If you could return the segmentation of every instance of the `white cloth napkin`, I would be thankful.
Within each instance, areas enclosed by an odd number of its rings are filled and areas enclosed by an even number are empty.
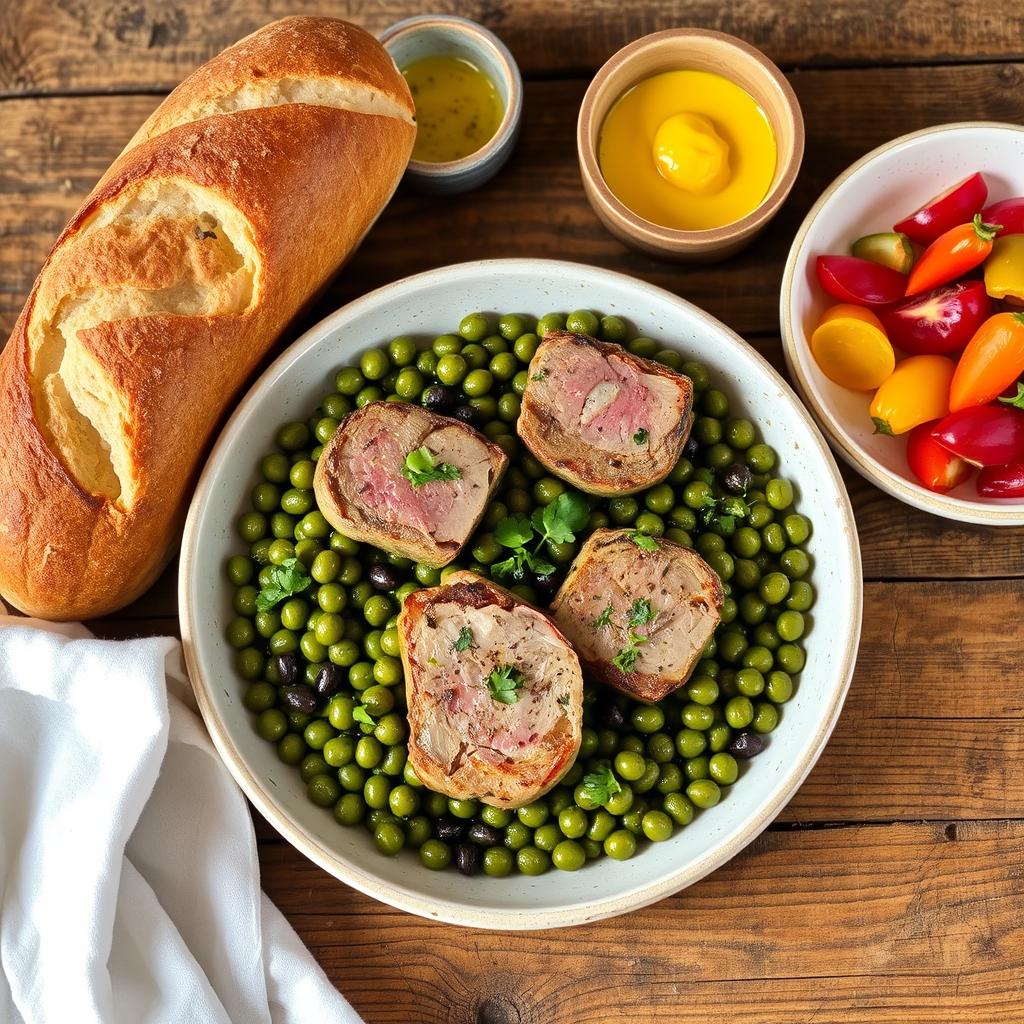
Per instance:
[[[261,892],[255,838],[245,801],[216,754],[201,722],[184,700],[190,694],[177,641],[163,638],[115,642],[91,639],[82,627],[60,627],[3,616],[0,604],[0,1022],[18,1024],[157,1024],[319,1024],[360,1024],[360,1018],[333,987],[284,918]]]

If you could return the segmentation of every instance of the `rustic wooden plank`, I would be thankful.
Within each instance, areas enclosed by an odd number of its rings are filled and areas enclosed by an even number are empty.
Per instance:
[[[807,158],[795,192],[770,230],[739,257],[711,266],[673,266],[628,250],[603,230],[581,192],[574,143],[575,115],[586,84],[577,80],[533,83],[527,89],[524,128],[520,145],[504,172],[477,192],[440,201],[401,192],[344,273],[312,313],[309,322],[368,289],[412,273],[463,260],[508,256],[572,258],[632,274],[688,297],[741,332],[768,334],[778,331],[778,289],[788,244],[802,216],[827,182],[852,160],[891,136],[949,119],[948,96],[957,96],[957,117],[1024,121],[1024,65],[1005,65],[798,72],[791,77],[805,107],[808,133]],[[4,101],[0,129],[0,192],[9,198],[0,217],[0,336],[8,334],[47,250],[78,203],[157,101],[157,96],[127,96]],[[544,188],[538,188],[538,168],[542,168]]]
[[[600,0],[586,4],[552,4],[544,0],[463,0],[445,0],[431,8],[461,14],[486,24],[505,40],[528,76],[592,72],[620,46],[646,33],[685,24],[722,30],[748,39],[785,67],[1016,59],[1023,56],[1024,15],[1019,5],[1007,0],[963,0],[955,5],[939,0],[867,3],[845,0],[826,5],[809,0],[781,3],[764,0],[722,5],[712,0],[695,0],[683,9],[673,0],[652,0],[642,5]],[[0,91],[8,94],[169,89],[196,66],[245,34],[278,17],[298,13],[331,14],[348,18],[375,32],[406,16],[423,13],[422,6],[403,0],[337,0],[313,3],[309,0],[197,0],[167,4],[121,4],[114,0],[53,4],[45,0],[10,0],[0,18]]]
[[[976,1019],[1017,1024],[1024,1013],[1024,893],[1021,888],[1024,822],[906,824],[766,833],[741,855],[702,882],[643,911],[571,930],[510,935],[431,923],[385,907],[333,880],[284,843],[260,848],[264,888],[285,913],[330,976],[370,1024],[480,1022],[484,1024],[599,1024],[623,1020],[702,1024],[711,1019],[767,1024],[816,1021],[849,1024],[968,1024]]]

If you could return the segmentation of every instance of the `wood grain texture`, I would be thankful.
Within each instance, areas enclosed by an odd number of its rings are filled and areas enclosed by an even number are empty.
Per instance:
[[[104,92],[167,89],[222,48],[279,16],[301,13],[329,14],[350,19],[377,33],[398,19],[425,11],[457,13],[481,22],[503,37],[527,76],[592,72],[626,42],[647,33],[684,24],[724,31],[747,38],[784,67],[1021,58],[1024,54],[1024,10],[1009,0],[962,0],[954,4],[941,0],[876,0],[870,3],[847,0],[824,4],[809,0],[780,3],[762,0],[733,4],[696,0],[683,6],[673,0],[649,0],[645,4],[599,0],[553,4],[545,0],[439,0],[427,8],[401,0],[175,0],[141,0],[128,4],[112,0],[7,0],[0,14],[0,93]]]
[[[1019,1024],[1024,1010],[1024,868],[1024,822],[963,822],[944,824],[898,824],[822,830],[770,831],[712,876],[654,906],[613,920],[564,931],[515,935],[463,929],[420,920],[382,906],[332,880],[283,843],[261,848],[264,887],[369,1024],[552,1024],[609,1024],[625,1020],[704,1024],[710,1020],[764,1024],[813,1021],[817,1024],[972,1024],[976,1020]]]

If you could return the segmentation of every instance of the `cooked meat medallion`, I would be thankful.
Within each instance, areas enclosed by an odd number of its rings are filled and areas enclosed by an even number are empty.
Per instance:
[[[674,542],[637,535],[627,530],[598,529],[587,539],[550,607],[553,618],[574,646],[588,675],[643,701],[657,702],[684,683],[718,624],[724,596],[719,577],[695,551]]]
[[[505,453],[476,430],[461,422],[411,404],[380,401],[346,416],[319,458],[313,486],[319,508],[333,527],[343,534],[438,568],[453,561],[481,519],[489,498],[508,464]]]
[[[502,588],[471,573],[459,571],[438,587],[417,591],[407,598],[397,621],[408,694],[409,759],[419,779],[431,789],[458,799],[476,799],[500,808],[517,808],[539,797],[553,787],[575,759],[581,741],[583,684],[579,659],[560,632],[544,615]]]
[[[631,355],[619,345],[600,342],[583,335],[561,331],[548,333],[531,361],[516,430],[533,455],[552,472],[589,493],[608,496],[633,493],[660,482],[676,464],[690,431],[693,385],[687,377],[657,363]]]

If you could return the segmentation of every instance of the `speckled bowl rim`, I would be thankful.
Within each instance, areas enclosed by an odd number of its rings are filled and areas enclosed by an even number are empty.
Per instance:
[[[881,156],[927,137],[963,129],[987,129],[1010,130],[1024,134],[1024,126],[994,121],[965,121],[938,125],[905,134],[879,146],[860,158],[831,182],[808,212],[791,245],[784,271],[780,295],[780,323],[784,356],[789,371],[800,393],[837,452],[860,475],[903,503],[950,520],[980,525],[1005,526],[1024,525],[1024,502],[1006,502],[1000,505],[937,494],[883,466],[850,437],[811,382],[798,357],[798,345],[808,345],[802,329],[794,325],[793,298],[796,276],[807,255],[803,250],[807,236],[822,209],[839,188]]]
[[[467,170],[487,163],[497,157],[500,151],[517,132],[522,115],[523,99],[523,83],[518,65],[506,45],[492,32],[483,25],[458,15],[417,15],[395,22],[381,33],[378,40],[385,48],[399,36],[427,28],[445,27],[455,29],[474,39],[481,46],[493,51],[502,70],[504,80],[508,88],[508,99],[501,122],[491,139],[477,150],[456,161],[433,162],[410,159],[407,170],[410,175],[433,180],[458,176]]]
[[[178,595],[184,656],[197,702],[215,746],[237,783],[256,808],[290,844],[335,878],[382,902],[425,918],[463,926],[510,931],[545,929],[593,922],[648,906],[689,886],[726,863],[746,847],[775,819],[799,788],[819,758],[839,718],[853,675],[862,626],[863,580],[859,542],[851,504],[834,458],[816,425],[784,378],[755,350],[730,329],[695,305],[665,290],[623,274],[566,261],[512,258],[469,262],[427,271],[378,288],[332,313],[300,337],[272,363],[239,402],[214,445],[198,481],[184,529],[180,559]],[[291,819],[284,801],[249,771],[229,729],[214,710],[210,684],[196,653],[194,635],[204,624],[197,623],[192,588],[199,520],[215,495],[212,484],[240,432],[247,406],[271,391],[281,371],[320,343],[336,322],[364,309],[387,302],[396,290],[424,290],[447,277],[467,276],[493,268],[544,276],[546,269],[573,271],[597,282],[616,282],[687,309],[713,333],[724,334],[746,350],[770,382],[791,400],[794,415],[805,427],[807,439],[824,462],[841,522],[843,561],[849,568],[848,594],[851,630],[836,641],[843,646],[835,663],[833,689],[803,757],[794,761],[777,779],[771,797],[731,839],[645,885],[608,898],[579,901],[569,906],[523,911],[498,910],[487,906],[467,906],[450,900],[426,898],[408,887],[390,884],[353,863],[342,860]]]
[[[589,184],[607,212],[627,226],[631,235],[667,250],[696,245],[710,247],[754,234],[763,227],[776,215],[792,189],[802,164],[805,142],[804,120],[796,93],[777,65],[760,50],[743,40],[730,34],[713,30],[684,27],[661,30],[642,37],[621,48],[604,63],[587,88],[578,115],[576,138],[578,157]],[[595,148],[589,145],[597,92],[616,70],[654,42],[670,38],[693,38],[714,39],[732,47],[746,60],[758,64],[775,83],[782,95],[793,126],[793,151],[788,164],[757,207],[744,217],[716,228],[697,230],[685,230],[668,228],[639,216],[612,192],[601,172]]]

